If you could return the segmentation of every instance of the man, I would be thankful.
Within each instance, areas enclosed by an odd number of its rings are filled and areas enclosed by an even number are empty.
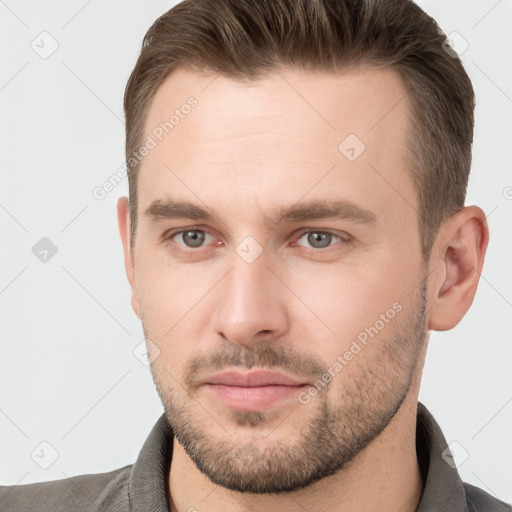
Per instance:
[[[470,80],[433,20],[409,1],[287,0],[186,0],[158,19],[149,31],[125,93],[126,144],[130,197],[118,201],[118,217],[134,311],[143,323],[153,377],[165,412],[154,427],[135,464],[106,474],[77,476],[63,481],[2,488],[2,510],[271,511],[506,511],[512,507],[460,479],[438,424],[417,398],[430,330],[447,330],[456,326],[473,302],[489,238],[484,212],[476,206],[463,206],[471,159],[474,96]]]

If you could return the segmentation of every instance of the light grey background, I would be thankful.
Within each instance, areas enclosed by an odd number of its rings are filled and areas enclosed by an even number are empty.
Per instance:
[[[108,471],[133,463],[148,433],[163,410],[147,367],[132,353],[144,338],[140,324],[132,311],[115,216],[116,199],[128,192],[126,179],[101,201],[91,194],[122,167],[124,143],[122,99],[126,81],[138,55],[142,38],[153,21],[175,3],[162,1],[0,1],[0,46],[1,156],[0,221],[2,237],[0,253],[0,342],[0,484],[26,483]],[[510,0],[428,1],[419,2],[449,34],[470,46],[461,54],[477,94],[476,134],[468,203],[480,205],[489,217],[491,242],[474,306],[455,330],[432,334],[420,397],[436,418],[454,449],[462,479],[512,503],[512,390],[510,373],[512,328],[512,260],[511,225],[512,201],[511,149],[512,117],[512,6]],[[47,236],[59,251],[43,263],[31,251],[40,238]]]

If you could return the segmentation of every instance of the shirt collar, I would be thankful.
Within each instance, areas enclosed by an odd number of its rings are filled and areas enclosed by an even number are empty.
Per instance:
[[[454,463],[445,438],[440,427],[432,415],[422,403],[418,402],[416,437],[416,444],[418,460],[424,481],[424,490],[416,512],[430,512],[450,510],[450,512],[463,512],[467,510],[465,489]]]
[[[438,424],[424,405],[418,402],[416,436],[416,445],[418,460],[424,483],[424,490],[416,512],[439,512],[449,510],[453,512],[467,512],[464,486],[454,464],[446,461],[451,461],[446,440]],[[163,413],[156,423],[141,450],[139,456],[132,469],[129,484],[129,499],[131,509],[137,511],[170,512],[168,485],[173,443],[173,432]]]
[[[143,446],[135,463],[132,468],[128,490],[129,494],[130,510],[141,512],[149,511],[154,512],[170,512],[170,507],[168,497],[168,478],[172,456],[173,446],[173,432],[163,413],[154,426]]]

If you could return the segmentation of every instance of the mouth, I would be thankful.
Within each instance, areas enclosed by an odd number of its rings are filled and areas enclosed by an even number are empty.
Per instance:
[[[246,373],[235,371],[227,371],[212,375],[203,380],[202,384],[212,398],[230,408],[247,411],[255,411],[268,408],[295,396],[304,388],[311,384],[291,377],[280,372],[257,370]]]

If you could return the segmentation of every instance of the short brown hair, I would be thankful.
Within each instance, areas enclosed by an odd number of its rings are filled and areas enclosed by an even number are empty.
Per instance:
[[[440,223],[464,206],[471,159],[474,116],[474,90],[457,54],[447,44],[446,37],[433,19],[410,0],[184,0],[157,19],[144,37],[141,53],[127,83],[124,99],[126,122],[126,157],[128,166],[131,238],[133,244],[136,227],[138,163],[129,157],[141,146],[145,120],[156,91],[170,72],[179,67],[204,72],[214,72],[231,79],[254,80],[283,67],[336,73],[354,65],[390,66],[401,74],[407,88],[413,120],[407,142],[410,169],[415,183],[419,204],[418,219],[423,255],[427,260]]]

